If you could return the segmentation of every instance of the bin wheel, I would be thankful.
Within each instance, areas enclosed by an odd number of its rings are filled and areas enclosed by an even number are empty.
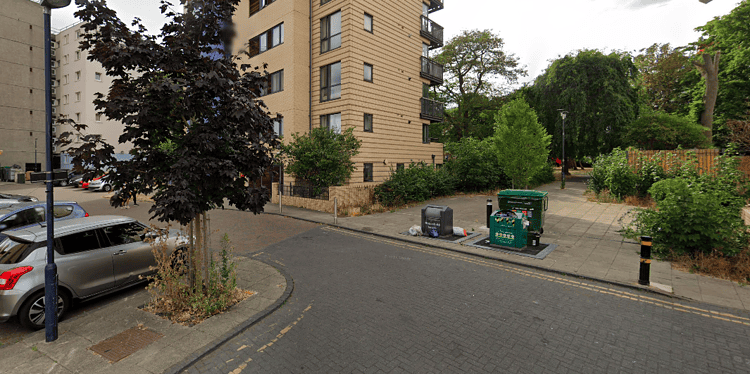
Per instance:
[[[540,234],[544,234],[544,229],[542,228],[540,228]]]

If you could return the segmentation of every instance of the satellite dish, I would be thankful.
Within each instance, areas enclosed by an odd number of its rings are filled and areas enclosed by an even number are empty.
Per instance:
[[[62,8],[68,6],[71,2],[71,0],[43,0],[41,4],[42,6],[54,9],[57,8]]]

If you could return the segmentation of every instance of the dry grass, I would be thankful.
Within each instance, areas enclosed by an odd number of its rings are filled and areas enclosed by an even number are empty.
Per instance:
[[[588,201],[601,203],[622,204],[646,208],[654,208],[656,204],[650,196],[643,197],[637,196],[627,196],[623,199],[619,199],[615,196],[611,195],[609,191],[605,189],[605,190],[597,194],[592,191],[588,190],[584,193]]]
[[[731,257],[727,257],[718,252],[714,252],[709,254],[699,253],[693,257],[687,255],[673,256],[671,259],[673,268],[679,270],[687,272],[700,274],[747,284],[750,283],[750,248],[735,256]]]

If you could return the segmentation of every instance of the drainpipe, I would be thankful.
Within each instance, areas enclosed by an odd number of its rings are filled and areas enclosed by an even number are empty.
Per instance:
[[[309,119],[309,131],[313,130],[312,129],[312,108],[313,94],[312,96],[313,88],[313,70],[312,61],[313,55],[312,32],[312,18],[313,12],[312,12],[314,0],[310,0],[309,9],[309,82],[309,111],[308,115]]]

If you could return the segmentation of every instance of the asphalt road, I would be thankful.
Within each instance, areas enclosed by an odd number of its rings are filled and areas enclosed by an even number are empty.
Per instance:
[[[466,373],[586,373],[737,373],[750,372],[750,315],[742,311],[683,301],[618,287],[528,269],[431,248],[325,227],[317,227],[252,254],[286,270],[294,280],[295,287],[290,299],[281,308],[188,368],[187,373]]]
[[[209,213],[212,235],[211,239],[213,248],[220,248],[219,243],[224,233],[228,234],[236,255],[249,255],[267,246],[317,226],[311,223],[274,215],[256,215],[231,209],[219,209]],[[165,224],[156,220],[148,220],[152,216],[147,212],[152,205],[149,201],[139,201],[139,205],[122,208],[113,208],[109,203],[109,193],[91,191],[70,187],[55,187],[54,192],[55,200],[70,200],[78,202],[90,215],[122,215],[131,217],[141,221],[163,227]],[[93,311],[119,299],[140,292],[145,292],[140,285],[132,288],[90,301],[74,304],[65,318],[83,318],[87,312]],[[19,341],[30,332],[15,321],[0,324],[0,355],[3,347]],[[45,187],[41,184],[1,184],[0,192],[13,193],[35,196],[42,201],[46,198]]]

